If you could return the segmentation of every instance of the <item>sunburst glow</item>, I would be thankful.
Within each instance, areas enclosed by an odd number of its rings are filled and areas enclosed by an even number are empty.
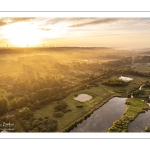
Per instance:
[[[35,45],[39,43],[41,39],[41,34],[40,30],[39,30],[34,26],[28,23],[24,22],[18,22],[20,23],[16,23],[9,25],[7,25],[2,28],[2,32],[9,41],[13,44],[17,46],[24,46],[28,45],[31,46]]]
[[[150,22],[150,18],[31,18],[25,17],[23,18],[0,18],[0,47],[5,47],[8,43],[8,46],[16,46],[20,47],[20,46],[24,47],[29,46],[36,46],[38,47],[43,45],[47,47],[51,45],[56,46],[60,46],[64,45],[71,46],[85,46],[92,47],[90,46],[103,47],[149,47],[150,45],[149,38],[150,40],[150,27],[149,29]]]

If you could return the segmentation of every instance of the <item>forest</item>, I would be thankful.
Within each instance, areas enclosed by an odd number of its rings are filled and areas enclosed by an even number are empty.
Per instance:
[[[77,111],[81,116],[81,113],[86,114],[89,112],[90,104],[82,104],[78,102],[72,102],[72,94],[80,93],[83,90],[89,90],[95,88],[100,88],[101,86],[124,87],[128,87],[130,83],[125,82],[118,79],[119,75],[128,75],[140,77],[150,77],[150,72],[139,72],[132,69],[132,52],[128,50],[123,51],[104,47],[100,48],[65,47],[57,48],[1,48],[0,51],[0,118],[0,125],[4,122],[9,122],[14,123],[14,128],[9,132],[57,132],[67,125],[63,119],[63,117],[73,113]],[[140,53],[135,59],[135,63],[149,63],[150,57],[146,56]],[[139,94],[136,87],[126,91],[127,96],[132,91],[135,96]],[[44,112],[42,115],[37,112],[46,108],[46,107],[50,107],[49,112]],[[150,81],[146,79],[144,86],[148,88],[150,85]],[[107,92],[106,96],[99,96],[100,101],[105,98],[111,95]],[[67,117],[67,124],[72,123],[69,117]],[[93,98],[97,98],[98,94],[93,94]],[[69,101],[65,99],[69,97],[71,97]],[[74,116],[74,119],[78,119],[78,116]],[[0,128],[1,132],[4,129]],[[94,103],[97,105],[98,101]]]

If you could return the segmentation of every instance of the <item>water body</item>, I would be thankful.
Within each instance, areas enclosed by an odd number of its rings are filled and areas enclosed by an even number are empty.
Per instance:
[[[138,115],[134,120],[135,121],[130,122],[128,127],[128,131],[131,132],[145,132],[145,127],[148,126],[150,127],[150,110],[148,111],[147,111],[144,113]]]
[[[121,77],[118,78],[122,80],[125,81],[129,81],[133,80],[133,78],[121,76]]]
[[[81,102],[84,102],[92,99],[92,96],[91,96],[87,94],[79,94],[78,96],[73,99],[77,100]]]
[[[112,123],[121,117],[126,108],[125,101],[128,98],[123,98],[115,97],[111,99],[105,104],[94,112],[90,117],[85,120],[84,120],[80,123],[72,130],[69,132],[107,132],[108,128],[112,126]]]

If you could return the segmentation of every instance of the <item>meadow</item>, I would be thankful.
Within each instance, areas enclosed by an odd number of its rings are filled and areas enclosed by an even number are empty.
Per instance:
[[[142,72],[146,72],[144,73],[150,72],[150,63],[136,63],[132,65],[131,68],[132,69],[135,71]]]

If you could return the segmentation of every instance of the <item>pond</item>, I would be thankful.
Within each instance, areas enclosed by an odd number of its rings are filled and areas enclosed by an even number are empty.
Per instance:
[[[135,118],[133,122],[130,122],[128,128],[128,132],[145,132],[145,127],[148,126],[150,127],[150,110],[148,111],[147,111],[144,113],[140,114]]]
[[[118,78],[122,80],[125,81],[129,81],[133,80],[133,78],[121,76],[121,77]]]
[[[90,117],[85,120],[84,120],[80,123],[72,130],[69,132],[107,132],[108,128],[112,126],[112,123],[121,117],[126,108],[125,101],[128,98],[125,98],[115,97],[111,99],[105,104],[94,112]]]
[[[81,102],[85,102],[91,100],[93,97],[87,94],[79,94],[78,96],[74,98],[76,100]]]

